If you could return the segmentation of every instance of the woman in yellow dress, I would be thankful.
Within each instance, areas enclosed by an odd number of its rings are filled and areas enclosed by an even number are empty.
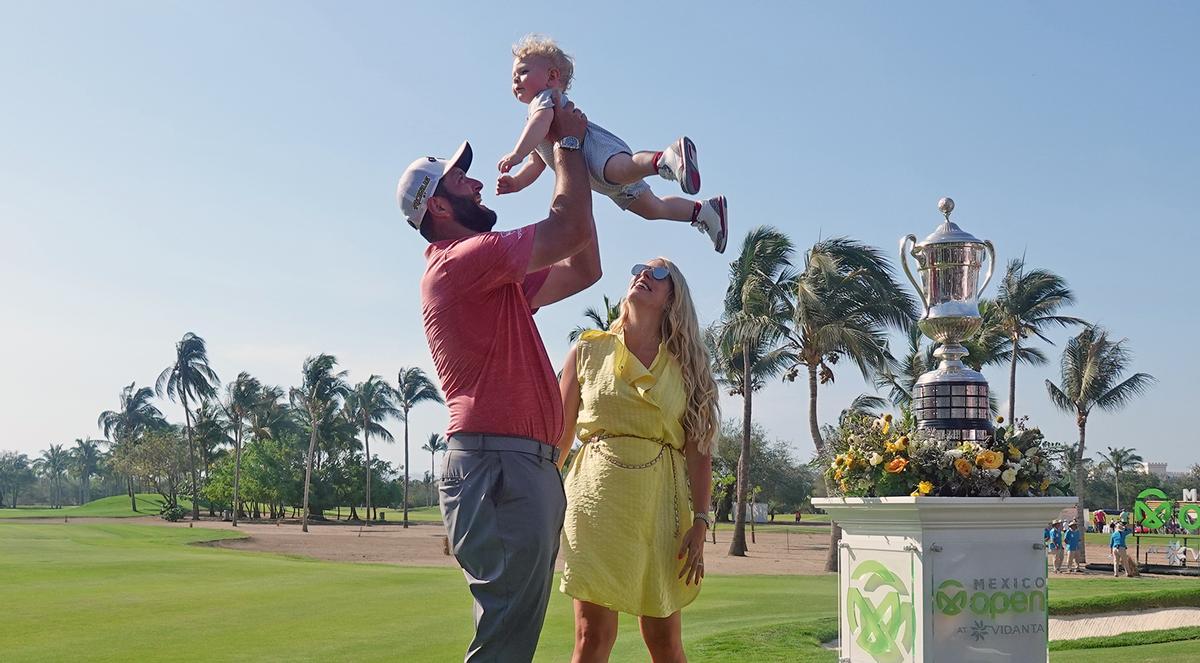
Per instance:
[[[575,599],[575,662],[607,661],[617,635],[618,611],[638,616],[642,636],[654,662],[685,661],[681,637],[681,609],[696,598],[704,574],[703,547],[710,520],[708,508],[711,498],[711,456],[719,423],[718,394],[686,281],[673,263],[661,258],[636,267],[619,316],[609,332],[586,331],[567,357],[560,384],[565,410],[565,430],[560,444],[564,457],[576,438],[583,442],[564,479],[567,499],[563,551],[565,562],[561,590]]]

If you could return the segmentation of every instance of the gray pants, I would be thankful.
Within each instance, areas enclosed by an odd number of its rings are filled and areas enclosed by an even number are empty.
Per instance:
[[[565,511],[565,496],[560,475],[553,460],[558,450],[534,441],[517,438],[456,434],[447,442],[449,447],[439,487],[441,511],[452,551],[463,570],[474,599],[475,635],[464,660],[473,662],[527,662],[533,659],[548,604]]]

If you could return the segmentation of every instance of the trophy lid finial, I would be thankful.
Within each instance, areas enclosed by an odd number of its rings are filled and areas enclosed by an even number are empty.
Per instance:
[[[938,202],[938,208],[940,212],[942,212],[948,222],[951,214],[954,208],[955,204],[952,198],[948,197],[942,197]]]

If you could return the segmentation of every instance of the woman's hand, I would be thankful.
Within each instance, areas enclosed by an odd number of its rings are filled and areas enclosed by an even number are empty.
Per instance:
[[[685,584],[700,583],[704,575],[704,564],[703,559],[705,538],[707,534],[707,525],[702,521],[696,520],[685,535],[676,559],[686,559],[683,569],[679,573],[679,578],[685,578]]]

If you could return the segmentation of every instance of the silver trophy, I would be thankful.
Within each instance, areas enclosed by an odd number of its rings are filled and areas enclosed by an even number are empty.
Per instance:
[[[955,203],[949,197],[940,199],[938,206],[946,221],[920,243],[912,233],[900,240],[900,259],[905,272],[921,297],[924,311],[917,324],[922,332],[941,346],[933,353],[941,362],[936,369],[923,374],[915,385],[911,407],[920,428],[934,431],[937,436],[947,440],[984,440],[992,434],[987,382],[983,375],[967,367],[961,361],[969,352],[961,343],[979,331],[982,323],[977,301],[991,279],[995,264],[995,249],[989,240],[980,240],[959,228],[950,218]],[[910,254],[916,259],[922,279],[919,283],[910,269],[907,258]],[[976,287],[986,251],[988,267],[981,287]]]

